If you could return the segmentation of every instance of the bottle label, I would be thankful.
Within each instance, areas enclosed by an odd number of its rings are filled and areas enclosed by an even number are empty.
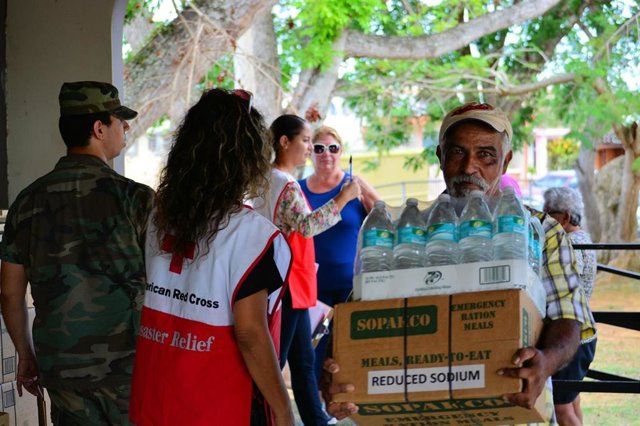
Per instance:
[[[503,216],[499,216],[497,219],[497,226],[496,233],[501,233],[505,232],[510,233],[518,233],[523,235],[527,235],[527,231],[525,226],[526,222],[524,217],[515,215],[507,215]]]
[[[398,244],[413,244],[426,245],[426,235],[424,230],[418,227],[407,226],[397,229],[398,239]]]
[[[379,246],[384,247],[393,248],[393,240],[394,236],[393,233],[387,230],[373,229],[363,231],[363,248],[368,247],[372,247]]]
[[[460,240],[472,236],[480,237],[490,239],[492,238],[492,223],[488,221],[482,220],[470,220],[460,223]]]
[[[434,224],[430,225],[427,229],[427,241],[451,241],[456,242],[456,225],[452,223],[441,223],[439,224]]]

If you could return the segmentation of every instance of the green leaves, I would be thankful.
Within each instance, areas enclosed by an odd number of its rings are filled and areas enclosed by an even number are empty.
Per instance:
[[[341,96],[362,121],[365,140],[371,149],[383,153],[406,143],[412,135],[422,132],[425,146],[434,139],[442,116],[452,107],[471,100],[487,101],[501,106],[513,118],[515,150],[532,141],[533,126],[570,126],[572,140],[593,144],[615,124],[621,125],[640,120],[640,46],[638,14],[640,6],[627,1],[588,2],[571,0],[562,2],[543,16],[479,38],[469,45],[433,59],[399,60],[360,58],[344,58],[340,72],[340,81],[333,95]],[[399,43],[415,44],[414,37],[440,33],[498,9],[506,9],[521,2],[514,0],[442,0],[438,2],[419,0],[281,0],[273,11],[283,83],[286,91],[293,93],[302,73],[309,69],[325,69],[340,52],[334,51],[334,43],[347,30],[382,36],[401,36]],[[229,87],[233,84],[233,64],[230,56],[216,62],[200,85]],[[153,14],[162,0],[129,0],[127,12],[128,19],[143,11]],[[553,86],[535,85],[543,79],[572,72],[574,80]],[[427,149],[422,155],[409,162],[408,167],[417,167],[434,159],[433,152]]]
[[[337,53],[333,51],[333,44],[347,27],[367,32],[374,13],[384,8],[384,3],[380,0],[361,0],[357,1],[343,0],[320,0],[314,1],[292,0],[285,0],[280,3],[279,14],[275,15],[277,33],[284,53],[291,56],[299,69],[318,67],[325,67],[331,63],[332,57]]]

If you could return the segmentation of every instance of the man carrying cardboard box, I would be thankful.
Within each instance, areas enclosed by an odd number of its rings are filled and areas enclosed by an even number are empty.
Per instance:
[[[593,318],[580,286],[571,245],[561,225],[548,215],[531,210],[541,221],[545,230],[544,261],[541,278],[547,294],[547,305],[545,325],[537,347],[522,348],[515,353],[512,362],[518,367],[499,370],[498,374],[522,379],[526,382],[522,392],[503,396],[510,402],[530,409],[543,389],[546,379],[569,362],[577,350],[581,337],[586,338],[595,333]],[[505,173],[512,157],[511,140],[513,133],[509,120],[500,109],[488,104],[470,103],[454,109],[445,116],[440,131],[437,152],[448,192],[455,197],[468,196],[472,190],[481,189],[489,196],[498,195],[501,176]]]
[[[531,409],[543,390],[547,379],[571,360],[577,349],[581,338],[587,338],[595,333],[594,321],[580,286],[571,245],[561,225],[551,217],[535,210],[530,211],[542,221],[545,234],[541,279],[546,292],[546,318],[538,344],[534,347],[524,347],[515,352],[511,361],[515,367],[499,369],[496,374],[523,380],[524,386],[521,392],[503,395],[505,401]],[[440,131],[437,152],[448,193],[454,197],[466,197],[474,190],[483,190],[487,196],[499,195],[500,178],[506,171],[512,157],[511,144],[513,133],[511,125],[503,111],[488,104],[469,103],[454,109],[445,116]],[[329,409],[346,414],[344,404],[329,404]]]

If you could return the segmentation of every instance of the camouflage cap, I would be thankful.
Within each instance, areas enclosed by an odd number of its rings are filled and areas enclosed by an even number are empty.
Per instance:
[[[62,84],[59,95],[60,113],[61,116],[70,116],[88,114],[103,112],[108,112],[120,118],[127,119],[132,119],[137,116],[137,112],[125,106],[121,105],[116,87],[108,83],[92,81],[81,81],[77,82],[66,82]]]

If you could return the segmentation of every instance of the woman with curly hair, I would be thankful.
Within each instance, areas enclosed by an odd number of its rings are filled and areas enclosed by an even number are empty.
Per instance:
[[[304,119],[295,115],[286,114],[277,118],[270,127],[271,139],[275,153],[269,191],[266,197],[253,200],[254,208],[274,223],[286,236],[293,254],[293,260],[286,293],[283,299],[282,330],[280,349],[280,364],[282,368],[288,360],[291,373],[291,381],[297,407],[304,425],[327,425],[328,419],[322,407],[318,393],[318,386],[314,370],[315,356],[311,340],[310,323],[308,308],[315,306],[317,302],[317,286],[314,245],[312,237],[332,227],[341,220],[340,212],[347,203],[360,195],[358,182],[347,181],[336,195],[319,208],[312,210],[297,181],[293,176],[297,167],[302,166],[311,155],[311,128]]]
[[[274,339],[279,335],[279,316],[283,286],[291,263],[291,254],[284,237],[273,224],[243,204],[243,199],[260,195],[270,171],[271,148],[268,142],[263,118],[252,106],[249,92],[214,89],[204,93],[200,100],[188,111],[175,136],[160,182],[146,240],[146,265],[148,281],[138,339],[130,412],[132,421],[139,425],[294,425],[290,400],[280,372]]]

